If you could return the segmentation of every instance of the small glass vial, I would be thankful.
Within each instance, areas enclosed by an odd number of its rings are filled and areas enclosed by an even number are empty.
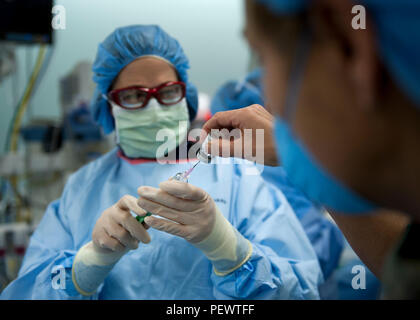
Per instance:
[[[187,177],[186,172],[180,172],[178,173],[171,178],[172,179],[174,180],[188,183],[188,175]]]
[[[197,157],[200,162],[208,164],[211,162],[214,157],[205,150],[207,150],[208,142],[211,141],[211,138],[209,133],[197,153]]]

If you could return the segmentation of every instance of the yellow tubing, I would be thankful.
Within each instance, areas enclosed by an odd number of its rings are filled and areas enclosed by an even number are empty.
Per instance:
[[[46,51],[46,47],[42,46],[39,50],[35,66],[30,78],[28,85],[26,89],[21,103],[18,108],[15,120],[13,126],[11,138],[10,151],[15,152],[17,151],[18,144],[19,130],[21,126],[22,117],[26,110],[37,79],[42,66]]]

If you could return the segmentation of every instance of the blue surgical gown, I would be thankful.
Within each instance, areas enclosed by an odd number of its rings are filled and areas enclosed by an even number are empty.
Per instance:
[[[290,204],[307,235],[317,255],[325,279],[329,278],[337,267],[344,247],[344,238],[341,232],[337,226],[323,215],[320,208],[316,207],[303,193],[291,184],[287,177],[287,175],[282,167],[273,167],[265,166],[261,176],[268,182],[271,183],[283,193]]]
[[[71,266],[76,253],[85,244],[90,241],[95,222],[105,210],[127,193],[137,197],[137,188],[142,185],[155,186],[177,173],[190,168],[189,162],[163,165],[154,162],[135,164],[119,157],[116,149],[80,169],[69,178],[61,198],[51,203],[32,237],[17,278],[1,294],[2,299],[197,299],[319,299],[318,285],[324,280],[317,257],[303,229],[283,194],[257,175],[250,175],[245,172],[247,165],[232,162],[212,165],[197,165],[188,182],[202,188],[209,193],[225,216],[239,232],[251,241],[253,250],[251,258],[237,270],[226,276],[216,276],[212,270],[212,265],[202,252],[181,238],[150,228],[151,243],[139,245],[138,249],[130,251],[117,263],[93,296],[85,297],[75,293],[71,280]],[[62,287],[53,286],[53,279],[56,275],[57,266],[64,268],[67,277]]]

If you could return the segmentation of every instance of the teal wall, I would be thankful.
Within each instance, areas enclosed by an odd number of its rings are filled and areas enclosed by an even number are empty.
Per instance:
[[[58,86],[60,78],[72,70],[76,63],[82,60],[94,61],[98,44],[117,27],[133,24],[158,24],[170,34],[179,40],[190,60],[191,69],[190,77],[200,90],[211,95],[225,80],[241,78],[245,73],[250,59],[247,45],[242,35],[244,21],[243,0],[88,0],[59,0],[54,3],[63,5],[66,9],[66,30],[55,30],[55,51],[49,67],[31,103],[31,107],[26,119],[34,117],[60,117],[60,110]],[[0,155],[3,151],[7,128],[11,119],[16,97],[20,97],[27,80],[29,71],[36,59],[37,47],[20,47],[17,51],[19,70],[17,77],[10,77],[0,83]]]

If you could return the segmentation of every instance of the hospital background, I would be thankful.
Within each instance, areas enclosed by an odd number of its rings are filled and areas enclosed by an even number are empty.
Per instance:
[[[135,24],[157,24],[180,42],[190,60],[190,78],[199,90],[199,108],[198,117],[194,125],[198,127],[210,116],[210,103],[220,87],[228,81],[236,81],[241,85],[248,73],[254,70],[256,63],[242,35],[244,2],[240,0],[184,0],[180,1],[166,0],[126,0],[117,2],[110,0],[90,0],[88,6],[84,0],[58,0],[53,4],[65,6],[65,30],[53,30],[52,44],[29,43],[25,41],[0,41],[0,176],[0,291],[16,277],[30,236],[43,214],[48,203],[59,197],[69,174],[108,151],[114,146],[114,135],[105,136],[97,125],[91,120],[88,107],[94,88],[92,80],[91,65],[95,57],[98,44],[117,27]],[[367,287],[365,291],[353,291],[350,284],[343,286],[340,294],[330,295],[327,287],[324,298],[373,299],[379,294],[377,280],[369,272]],[[351,281],[351,267],[361,263],[347,243],[341,254],[341,258],[335,274],[329,281],[335,281],[344,274],[348,276],[345,281]]]

